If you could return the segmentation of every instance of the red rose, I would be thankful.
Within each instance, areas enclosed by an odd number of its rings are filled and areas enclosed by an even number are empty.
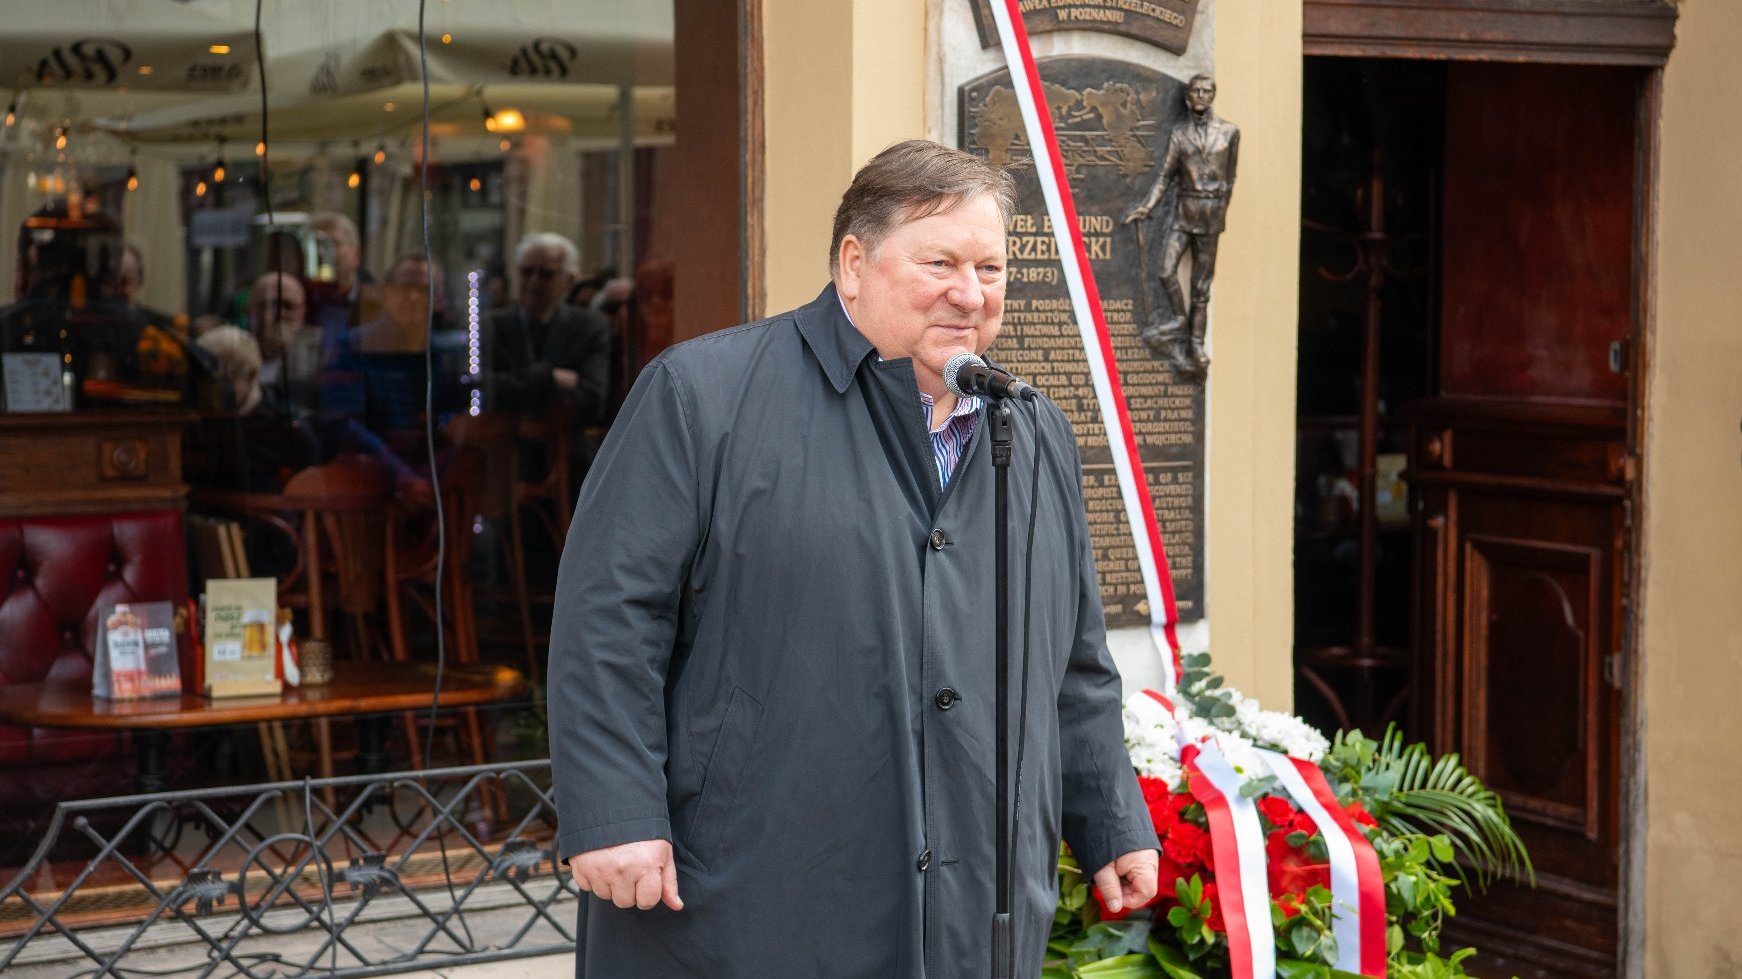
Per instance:
[[[1377,827],[1376,821],[1359,800],[1351,800],[1344,808],[1348,816],[1357,824],[1368,827]]]
[[[1163,855],[1159,860],[1158,869],[1158,877],[1157,900],[1164,898],[1171,899],[1176,897],[1176,883],[1179,878],[1191,876],[1184,872],[1182,867]]]
[[[1289,826],[1297,811],[1286,800],[1277,796],[1268,796],[1257,800],[1256,806],[1261,814],[1271,826],[1279,828]]]
[[[1163,855],[1179,864],[1210,863],[1206,856],[1210,842],[1208,832],[1190,823],[1178,822],[1171,827],[1163,844]]]
[[[1159,836],[1164,837],[1177,819],[1177,810],[1173,803],[1174,796],[1162,780],[1146,776],[1139,776],[1139,785],[1153,825]]]
[[[1165,782],[1155,777],[1139,775],[1138,780],[1143,797],[1147,806],[1153,807],[1165,801],[1171,794]]]

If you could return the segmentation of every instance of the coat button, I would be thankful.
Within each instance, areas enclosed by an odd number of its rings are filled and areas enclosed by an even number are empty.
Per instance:
[[[928,847],[919,857],[916,865],[918,870],[922,872],[926,871],[930,866],[932,859],[932,852]]]
[[[961,698],[952,688],[946,687],[939,690],[935,696],[935,703],[940,710],[950,710]]]
[[[940,529],[934,529],[929,536],[929,543],[932,549],[941,551],[945,546],[947,542],[944,532]]]

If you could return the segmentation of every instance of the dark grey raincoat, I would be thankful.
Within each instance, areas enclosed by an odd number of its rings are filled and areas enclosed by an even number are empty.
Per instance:
[[[680,344],[656,359],[638,379],[585,483],[561,563],[550,659],[549,710],[561,856],[654,837],[673,841],[684,911],[623,909],[587,896],[580,907],[577,974],[592,979],[676,977],[962,977],[987,975],[994,892],[994,675],[993,472],[984,417],[947,490],[941,492],[910,360],[881,361],[846,317],[831,286],[803,309]],[[1036,496],[1027,728],[1015,866],[1018,975],[1037,976],[1056,898],[1055,853],[1061,833],[1090,873],[1121,853],[1157,845],[1121,739],[1119,675],[1108,653],[1071,428],[1059,409],[1045,401],[1018,407],[1012,480],[1012,726],[1020,681],[1024,537]],[[1031,480],[1035,446],[1042,452],[1037,491]]]

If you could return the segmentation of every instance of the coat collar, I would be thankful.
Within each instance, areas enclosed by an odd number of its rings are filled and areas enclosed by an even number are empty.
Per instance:
[[[838,393],[845,393],[860,365],[874,350],[873,344],[849,321],[832,282],[809,304],[796,311],[798,329]]]

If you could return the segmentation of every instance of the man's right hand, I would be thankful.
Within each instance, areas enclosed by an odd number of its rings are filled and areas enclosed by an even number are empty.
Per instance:
[[[572,877],[577,887],[625,909],[632,907],[647,910],[662,902],[673,911],[682,911],[683,903],[678,893],[675,861],[671,844],[666,839],[634,842],[587,852],[572,857],[569,862]]]
[[[1150,208],[1139,205],[1127,212],[1122,223],[1129,224],[1135,221],[1147,219],[1151,212]]]

